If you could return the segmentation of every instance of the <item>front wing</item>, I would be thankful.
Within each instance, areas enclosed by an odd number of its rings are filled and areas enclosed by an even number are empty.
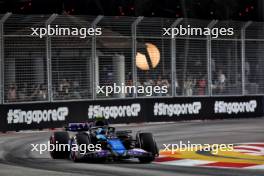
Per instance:
[[[102,150],[94,152],[90,152],[83,154],[83,158],[95,158],[93,159],[100,158],[115,158],[124,159],[135,158],[148,157],[152,156],[152,153],[151,153],[139,148],[135,148],[133,149],[127,150],[121,154],[119,152],[107,150]]]

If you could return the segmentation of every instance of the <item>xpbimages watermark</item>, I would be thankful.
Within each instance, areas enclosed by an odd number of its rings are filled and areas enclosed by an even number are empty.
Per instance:
[[[217,28],[207,28],[209,27],[204,28],[196,27],[192,27],[189,25],[186,26],[188,27],[185,27],[181,25],[178,26],[180,27],[170,28],[163,28],[163,36],[171,36],[169,37],[174,38],[177,36],[212,36],[212,38],[217,38],[220,36],[230,36],[234,35],[234,29],[232,28],[223,28],[225,27]]]
[[[128,86],[123,83],[121,85],[117,85],[115,82],[113,85],[105,86],[97,86],[96,90],[97,94],[102,94],[106,96],[108,96],[112,94],[133,94],[137,93],[140,94],[144,94],[147,96],[151,96],[154,94],[167,94],[168,92],[168,86],[140,86],[142,85],[136,86]]]
[[[67,27],[61,27],[58,25],[53,26],[49,25],[46,26],[48,27],[36,28],[31,28],[32,32],[31,35],[34,36],[41,38],[45,36],[78,36],[81,38],[85,38],[88,36],[98,36],[102,35],[102,29],[100,28],[85,28]]]
[[[56,141],[55,144],[50,143],[50,141],[47,142],[49,143],[35,144],[31,144],[31,152],[38,152],[39,154],[43,154],[46,152],[51,152],[55,151],[62,152],[68,151],[69,152],[71,151],[78,152],[81,154],[86,154],[86,152],[92,152],[101,151],[102,149],[101,144],[83,144],[77,145],[79,144],[74,144],[74,143],[70,145],[71,144],[61,144]]]
[[[192,152],[201,151],[210,152],[213,154],[217,154],[220,152],[224,152],[229,151],[229,152],[234,150],[234,144],[194,144],[189,141],[186,142],[188,143],[184,143],[183,141],[178,142],[180,143],[174,144],[163,144],[163,148],[162,151],[165,152],[171,152],[169,153],[174,154],[177,152]]]

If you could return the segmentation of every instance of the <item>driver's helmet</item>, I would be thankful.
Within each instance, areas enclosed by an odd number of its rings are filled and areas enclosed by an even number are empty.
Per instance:
[[[99,128],[96,130],[96,134],[99,135],[104,135],[106,132],[107,131],[103,128]]]

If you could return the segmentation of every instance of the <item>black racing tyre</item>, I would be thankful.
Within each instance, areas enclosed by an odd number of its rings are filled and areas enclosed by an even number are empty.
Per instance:
[[[68,145],[69,141],[69,136],[68,132],[62,131],[60,132],[54,132],[52,136],[50,138],[50,144],[53,145],[60,146],[58,145],[64,144]],[[57,151],[56,149],[52,151],[50,151],[50,154],[53,159],[65,159],[69,158],[70,150],[66,147],[64,151]]]
[[[158,154],[157,144],[156,143],[153,137],[152,133],[140,133],[138,137],[140,148],[146,151],[151,153],[151,156],[146,157],[142,157],[138,158],[141,163],[149,163],[153,161],[154,159],[155,161],[155,156],[159,155]]]
[[[72,145],[75,144],[77,144],[80,148],[80,144],[81,145],[85,144],[86,149],[88,145],[92,143],[91,142],[90,135],[89,135],[85,133],[78,133],[72,140]],[[83,156],[87,153],[86,152],[90,152],[86,150],[84,154],[83,151],[84,153],[83,149],[78,148],[78,151],[71,149],[71,152],[70,157],[74,162],[78,162],[83,160]]]

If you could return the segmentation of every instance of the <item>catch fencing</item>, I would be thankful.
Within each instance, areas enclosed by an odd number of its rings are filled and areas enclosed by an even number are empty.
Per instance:
[[[69,101],[107,99],[114,99],[154,97],[191,97],[264,95],[264,22],[248,22],[187,19],[174,19],[142,17],[106,16],[77,16],[52,14],[48,15],[20,15],[8,13],[0,15],[0,58],[1,66],[0,70],[1,92],[0,98],[2,104]],[[172,37],[164,34],[164,28],[187,27],[189,26],[197,28],[233,28],[234,33],[230,36],[219,36],[215,38],[211,36],[178,36]],[[32,28],[47,28],[48,26],[66,28],[101,28],[101,35],[77,36],[57,35],[40,37],[32,35]],[[168,88],[166,92],[149,94],[140,92],[111,94],[106,95],[97,91],[97,86],[112,86],[114,83],[127,86],[164,86]]]

